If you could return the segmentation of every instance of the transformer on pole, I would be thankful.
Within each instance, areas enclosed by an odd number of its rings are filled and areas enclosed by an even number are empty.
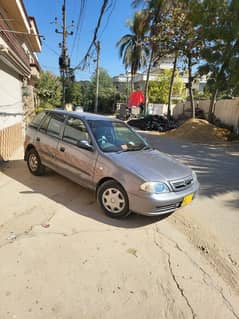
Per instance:
[[[74,21],[72,20],[71,26],[67,26],[66,19],[66,0],[63,1],[62,12],[62,19],[63,23],[59,24],[57,18],[55,18],[54,23],[59,25],[61,29],[62,31],[55,29],[55,33],[62,34],[62,41],[59,45],[61,49],[61,54],[59,58],[59,63],[60,73],[62,84],[62,106],[63,110],[65,108],[66,96],[67,81],[68,79],[72,80],[74,77],[72,68],[70,68],[70,59],[68,54],[67,45],[67,36],[72,35],[73,35],[73,32],[68,32],[68,28],[70,27],[74,27]]]

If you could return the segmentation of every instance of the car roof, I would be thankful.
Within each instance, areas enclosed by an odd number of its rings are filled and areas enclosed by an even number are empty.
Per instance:
[[[73,115],[82,119],[87,120],[101,120],[112,121],[116,121],[120,122],[122,121],[115,118],[110,117],[96,114],[92,113],[85,112],[69,111],[56,109],[54,110],[46,110],[52,112],[53,112],[57,114],[72,115]]]

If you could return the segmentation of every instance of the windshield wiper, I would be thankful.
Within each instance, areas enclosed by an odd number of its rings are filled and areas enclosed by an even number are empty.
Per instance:
[[[144,146],[143,146],[142,150],[152,150],[152,147],[151,147],[147,145],[146,145]]]
[[[143,146],[136,149],[134,149],[138,151],[139,150],[152,150],[152,148],[151,147],[147,145],[143,145]]]
[[[150,146],[144,145],[141,147],[135,148],[131,148],[125,149],[123,151],[123,149],[116,152],[119,153],[133,151],[149,150],[153,150],[152,149]]]
[[[119,153],[117,154],[124,152],[134,151],[134,149],[127,149],[123,150],[123,149],[118,151],[115,153]]]

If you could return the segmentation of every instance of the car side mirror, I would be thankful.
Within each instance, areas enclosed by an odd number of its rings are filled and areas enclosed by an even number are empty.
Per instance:
[[[82,141],[78,141],[77,144],[78,147],[92,152],[94,151],[94,149],[93,145],[92,145],[86,140],[80,140]]]

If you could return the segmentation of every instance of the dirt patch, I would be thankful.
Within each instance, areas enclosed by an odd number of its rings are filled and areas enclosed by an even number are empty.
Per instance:
[[[229,134],[230,136],[230,131],[227,129],[223,128],[219,128],[210,123],[206,120],[202,119],[189,119],[176,129],[174,129],[165,133],[165,135],[169,136],[173,136],[173,137],[186,139],[197,143],[216,143],[229,140],[228,139]]]
[[[186,218],[182,215],[172,215],[169,220],[171,224],[185,235],[194,246],[198,248],[201,253],[210,263],[214,269],[225,282],[229,284],[234,291],[238,294],[239,293],[238,280],[239,273],[238,272],[238,263],[234,260],[230,254],[228,255],[225,250],[221,246],[220,241],[207,229],[203,225],[198,223],[192,216],[188,215],[187,214]]]

